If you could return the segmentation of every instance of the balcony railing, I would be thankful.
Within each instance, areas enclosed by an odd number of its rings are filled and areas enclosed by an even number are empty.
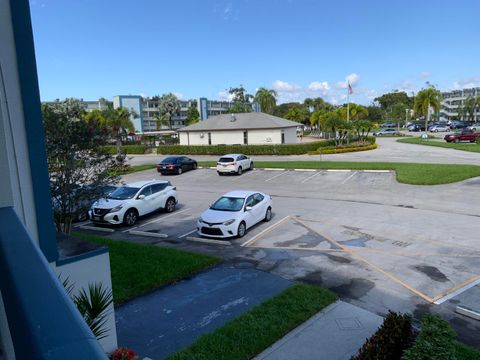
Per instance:
[[[11,207],[0,208],[0,288],[2,295],[10,332],[16,359],[107,359],[95,337],[90,330],[71,301],[38,247],[32,240],[24,227]]]

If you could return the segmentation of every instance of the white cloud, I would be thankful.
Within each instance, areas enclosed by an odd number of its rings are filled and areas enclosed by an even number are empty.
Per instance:
[[[272,86],[275,91],[280,92],[296,92],[302,89],[299,85],[293,83],[289,83],[281,80],[277,80],[273,82]]]
[[[218,100],[225,101],[232,101],[233,99],[233,95],[231,94],[226,90],[221,90],[223,91],[218,92]]]
[[[313,91],[321,91],[322,93],[326,93],[330,90],[330,86],[327,81],[320,82],[318,81],[314,81],[309,84],[308,89],[312,90]]]
[[[465,78],[455,81],[453,85],[453,89],[458,89],[471,88],[476,87],[480,85],[480,76],[472,76],[474,77],[469,77]]]
[[[178,99],[183,100],[184,96],[182,93],[178,92],[173,92],[173,93]]]
[[[337,82],[335,86],[335,87],[339,89],[343,89],[347,88],[347,86],[348,82],[351,86],[353,86],[358,83],[360,79],[359,75],[355,73],[352,73],[346,76],[344,81]]]
[[[420,79],[424,80],[431,77],[433,75],[429,72],[423,71],[425,72],[420,72],[417,77]]]

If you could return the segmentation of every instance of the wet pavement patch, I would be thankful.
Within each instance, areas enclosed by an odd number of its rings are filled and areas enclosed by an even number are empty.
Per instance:
[[[414,269],[418,270],[426,275],[431,279],[438,282],[446,282],[450,280],[437,268],[432,266],[424,265],[420,265],[422,266],[415,266]]]
[[[237,267],[226,265],[221,265],[189,279],[161,289],[133,300],[115,309],[118,340],[119,345],[134,349],[142,358],[161,359],[191,344],[201,335],[212,331],[245,312],[261,302],[270,298],[281,292],[293,283],[280,277],[246,266]]]
[[[351,260],[347,258],[340,256],[338,256],[330,254],[323,254],[326,256],[331,260],[335,262],[340,263],[346,264],[351,263]]]
[[[349,283],[344,284],[334,287],[330,287],[330,290],[334,292],[342,298],[359,299],[366,295],[369,291],[375,287],[374,282],[365,279],[359,278],[352,278]]]

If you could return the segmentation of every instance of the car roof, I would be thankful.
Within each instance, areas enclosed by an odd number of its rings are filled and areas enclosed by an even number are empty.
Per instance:
[[[168,181],[162,180],[157,180],[153,179],[151,180],[139,181],[131,183],[125,184],[125,186],[129,187],[140,188],[147,185],[158,183],[168,183]]]
[[[227,154],[220,157],[237,157],[241,155],[245,155],[243,154]]]
[[[221,196],[228,197],[230,197],[245,198],[253,194],[258,193],[262,193],[258,191],[244,190],[235,190],[237,191],[232,191],[227,193]]]

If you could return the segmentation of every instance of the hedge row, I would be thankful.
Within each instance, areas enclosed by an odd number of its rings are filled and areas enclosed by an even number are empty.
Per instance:
[[[157,147],[157,154],[182,155],[222,155],[232,153],[239,153],[249,155],[300,155],[315,151],[320,148],[331,147],[335,146],[335,140],[322,140],[324,141],[296,144],[279,144],[257,145],[200,145],[196,146],[180,145],[164,145]],[[370,137],[366,140],[371,144],[375,143],[375,137]]]
[[[124,154],[145,154],[146,150],[146,147],[142,145],[125,145],[121,146],[121,153]],[[105,146],[105,148],[110,154],[115,155],[116,153],[116,146],[114,145],[107,145],[109,146]]]
[[[364,344],[357,354],[350,359],[353,360],[368,360],[372,359],[407,360],[433,359],[438,360],[471,359],[476,359],[480,358],[480,353],[476,350],[455,341],[454,339],[456,335],[454,331],[447,322],[438,316],[430,314],[423,315],[421,330],[418,335],[413,331],[411,316],[389,312],[382,325]]]
[[[324,149],[320,148],[315,151],[311,151],[307,153],[310,155],[331,154],[335,154],[353,152],[363,151],[376,149],[377,148],[377,144],[374,144],[370,145],[360,146],[344,147],[340,148],[330,147]]]

